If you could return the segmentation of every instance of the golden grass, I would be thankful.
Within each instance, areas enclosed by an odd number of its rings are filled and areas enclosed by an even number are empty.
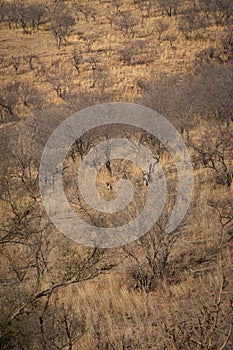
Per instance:
[[[106,252],[109,261],[117,262],[117,266],[108,274],[103,275],[94,280],[70,286],[58,292],[58,298],[66,305],[72,304],[79,318],[83,320],[87,331],[74,348],[79,350],[96,349],[109,349],[106,344],[113,343],[115,349],[142,349],[161,349],[164,340],[161,323],[170,320],[172,314],[179,314],[180,319],[184,317],[195,318],[196,306],[203,295],[210,297],[208,293],[217,293],[221,272],[219,266],[219,255],[222,255],[222,267],[229,281],[228,294],[232,281],[232,244],[220,246],[220,229],[218,219],[206,202],[210,197],[220,201],[231,193],[222,186],[215,184],[213,172],[203,167],[194,171],[195,182],[193,196],[193,205],[186,219],[187,223],[181,231],[181,235],[169,260],[171,271],[174,271],[174,279],[172,284],[166,276],[151,293],[139,292],[131,288],[128,269],[134,263],[120,248]],[[73,32],[68,39],[69,44],[58,49],[53,35],[44,27],[30,35],[24,35],[20,28],[11,30],[1,24],[0,40],[3,60],[1,81],[3,92],[5,86],[14,82],[27,82],[35,86],[42,95],[44,100],[42,109],[52,104],[65,105],[65,101],[58,97],[51,84],[47,82],[45,74],[37,77],[30,71],[26,57],[32,54],[38,57],[44,68],[47,75],[60,76],[64,86],[68,85],[71,91],[79,93],[93,94],[98,92],[98,87],[90,88],[92,81],[92,70],[88,58],[93,57],[98,58],[97,66],[107,73],[107,92],[112,94],[113,101],[135,101],[142,96],[142,91],[137,85],[137,81],[142,78],[146,81],[162,80],[164,76],[175,76],[179,74],[189,74],[195,70],[196,54],[210,46],[219,47],[215,36],[221,34],[222,29],[213,25],[206,29],[201,39],[186,40],[178,31],[177,18],[162,17],[160,13],[145,20],[143,26],[140,23],[140,14],[131,1],[125,1],[122,9],[130,10],[138,20],[134,37],[124,37],[115,26],[111,27],[105,15],[110,5],[106,2],[100,5],[98,0],[94,0],[90,3],[98,12],[96,23],[91,20],[87,23],[82,17],[77,22]],[[142,53],[136,59],[148,59],[142,64],[127,65],[119,59],[119,50],[126,44],[134,42],[140,38],[144,44]],[[51,255],[52,264],[59,255],[59,267],[67,261],[68,244],[55,229],[54,236],[54,251]],[[172,48],[169,41],[158,42],[154,28],[158,20],[169,22],[169,27],[165,34],[177,36]],[[110,195],[106,188],[106,183],[110,180],[105,169],[101,169],[98,175],[98,184],[104,198],[111,199],[115,197],[115,191]],[[72,64],[72,51],[75,49],[83,51],[83,61],[80,66],[79,76]],[[91,52],[86,52],[85,45],[78,32],[90,35],[96,35],[97,39],[94,43]],[[201,125],[197,122],[191,133],[197,138],[208,129],[208,124],[203,121]],[[19,104],[17,111],[20,119],[29,116],[32,111]],[[17,75],[11,63],[12,56],[21,57],[22,61]],[[134,166],[128,169],[136,179],[140,174]],[[163,166],[171,163],[166,153],[161,161]],[[75,252],[83,251],[76,243],[69,242]],[[65,175],[72,178],[74,168],[70,167]],[[118,177],[114,175],[111,179],[114,191]],[[124,167],[116,162],[114,172]],[[173,173],[169,175],[172,182],[177,176]],[[54,68],[53,63],[58,60],[58,65]],[[64,74],[69,78],[65,83]],[[199,261],[204,257],[204,262]],[[54,2],[50,1],[50,7]]]

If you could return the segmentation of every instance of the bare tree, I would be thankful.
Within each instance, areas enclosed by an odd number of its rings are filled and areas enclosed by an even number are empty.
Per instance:
[[[32,28],[38,30],[42,23],[45,18],[47,12],[45,7],[43,5],[35,3],[33,3],[28,7],[27,11],[28,13],[28,17],[29,17],[32,24]]]
[[[93,141],[89,138],[85,137],[80,137],[82,138],[77,139],[74,144],[71,150],[71,157],[73,161],[75,161],[77,156],[77,155],[81,157],[81,161],[85,155],[86,155],[93,145]]]
[[[20,99],[20,97],[18,93],[19,91],[20,85],[19,83],[15,83],[13,84],[9,84],[5,86],[4,91],[2,89],[0,96],[1,117],[1,121],[3,122],[11,120],[15,120],[18,119],[17,116],[15,109]]]
[[[225,198],[222,200],[218,200],[212,199],[208,200],[208,206],[212,208],[217,216],[220,226],[221,231],[220,236],[221,234],[220,241],[221,246],[224,242],[224,240],[226,235],[230,236],[229,240],[233,239],[233,204],[231,200],[231,198]]]
[[[6,2],[3,0],[1,0],[0,3],[0,16],[1,22],[4,22],[6,15],[6,9],[5,11],[6,6]]]
[[[109,102],[109,100],[111,100],[113,95],[112,93],[108,91],[109,86],[111,86],[110,75],[108,71],[101,68],[97,70],[96,79],[96,83],[98,88],[98,92],[99,98],[102,103],[105,102]]]
[[[206,19],[209,20],[213,19],[217,25],[223,25],[227,24],[229,25],[232,21],[232,2],[228,0],[222,0],[224,1],[216,0],[212,0],[208,1],[204,0],[198,0],[198,4],[200,9],[205,15]]]
[[[16,57],[17,56],[12,56],[12,64],[15,70],[16,74],[18,73],[19,67],[20,67],[22,58],[20,56]]]
[[[208,290],[208,288],[204,288],[206,296],[200,295],[195,296],[196,302],[193,302],[192,308],[193,312],[192,317],[189,316],[183,306],[182,318],[172,315],[165,321],[163,321],[163,336],[165,337],[167,345],[175,349],[181,349],[200,350],[204,349],[208,350],[219,349],[217,350],[229,349],[232,344],[232,323],[231,319],[232,311],[232,303],[223,296],[227,285],[227,279],[222,271],[219,277],[218,290]],[[229,296],[229,292],[227,292],[228,298]]]
[[[151,11],[154,4],[153,0],[134,0],[134,4],[136,4],[140,11],[141,15],[141,24],[143,24],[145,19],[149,18],[150,16]]]
[[[227,26],[225,33],[224,33],[220,39],[220,43],[222,47],[222,49],[218,56],[224,62],[228,61],[233,59],[233,31],[232,26]]]
[[[57,43],[57,47],[60,48],[62,44],[67,45],[69,36],[72,32],[73,31],[73,27],[75,24],[75,20],[72,14],[67,11],[64,12],[64,8],[62,11],[62,8],[58,7],[55,12],[53,20],[51,25],[51,29],[56,39]]]
[[[125,36],[130,36],[134,37],[135,33],[134,28],[137,24],[137,22],[136,18],[132,15],[131,11],[121,11],[115,19],[115,24],[123,34]]]
[[[77,50],[74,50],[72,53],[72,63],[76,70],[79,76],[80,72],[80,66],[83,61],[82,52],[77,52]]]
[[[45,76],[45,68],[39,57],[36,55],[33,54],[26,57],[25,58],[28,63],[30,69],[34,74],[36,78],[40,78],[44,76]]]
[[[162,15],[164,12],[164,10],[169,17],[170,17],[174,15],[175,17],[177,14],[177,13],[180,1],[178,0],[158,0],[159,5],[162,10]]]
[[[115,16],[116,16],[114,11],[109,11],[109,12],[106,16],[106,17],[108,20],[110,24],[111,28],[112,28],[115,18]]]
[[[162,20],[157,20],[156,23],[156,32],[158,35],[158,40],[161,44],[163,33],[166,32],[169,27],[169,24],[165,22]]]
[[[58,59],[53,62],[52,61],[51,67],[47,70],[46,74],[46,78],[47,82],[51,84],[52,88],[56,91],[57,97],[58,97],[64,100],[65,98],[70,92],[72,84],[72,79],[71,81],[72,74],[69,67],[66,68],[68,69],[64,69],[64,64],[65,66],[66,62]]]
[[[202,137],[200,141],[189,140],[189,144],[191,148],[196,151],[199,156],[199,160],[203,166],[209,168],[213,170],[216,176],[216,181],[218,184],[225,185],[230,188],[232,183],[233,177],[233,170],[230,163],[232,148],[232,135],[226,126],[225,129],[218,124],[218,128],[209,128]]]
[[[112,0],[112,5],[116,10],[118,14],[120,12],[120,8],[123,4],[123,1],[121,0]]]
[[[86,333],[85,324],[85,320],[77,315],[72,305],[65,306],[58,298],[53,305],[49,302],[50,298],[49,297],[48,302],[44,306],[39,317],[40,331],[39,336],[40,334],[41,344],[43,349],[59,349],[66,348],[72,350],[74,346],[82,337]]]
[[[165,226],[161,219],[161,222],[156,224],[145,236],[140,239],[136,250],[123,247],[123,250],[131,257],[134,262],[129,272],[131,280],[133,281],[133,288],[149,292],[157,287],[159,282],[165,277],[168,267],[168,261],[169,257],[173,250],[174,245],[179,236],[178,231],[169,235],[165,231]]]
[[[0,203],[5,215],[1,218],[0,227],[1,261],[2,271],[6,277],[1,285],[1,296],[2,310],[0,318],[0,343],[2,349],[13,349],[17,347],[32,348],[42,346],[42,349],[54,349],[66,347],[71,349],[85,331],[83,327],[75,318],[71,309],[62,307],[48,320],[49,313],[46,304],[56,293],[60,289],[70,285],[92,279],[111,268],[105,257],[104,251],[96,248],[85,248],[79,251],[76,245],[63,238],[56,239],[54,229],[47,219],[39,199],[38,176],[38,148],[37,141],[38,126],[33,124],[26,131],[26,126],[21,124],[18,129],[17,125],[10,127],[11,132],[18,130],[12,142],[15,148],[12,154],[8,154],[8,162],[1,177],[0,196]],[[1,153],[6,154],[11,147],[7,147],[9,142],[9,135],[1,145]],[[62,255],[63,249],[58,249],[59,259],[53,259],[59,243],[66,249]],[[40,312],[43,305],[47,312]],[[9,333],[9,328],[16,332]],[[53,338],[53,332],[57,334]]]
[[[226,23],[231,23],[233,18],[232,13],[233,8],[232,6],[232,2],[228,0],[222,0],[224,1],[216,0],[211,0],[209,6],[211,13],[211,14],[214,19],[216,24],[219,25],[219,24],[222,25]]]
[[[13,29],[13,24],[15,28],[17,28],[20,21],[20,16],[19,9],[15,1],[11,3],[6,3],[5,10],[7,21],[9,29]]]
[[[203,31],[205,29],[206,25],[205,21],[199,15],[197,11],[191,11],[193,12],[188,12],[180,18],[178,26],[179,30],[184,36],[186,39],[191,40],[197,36],[197,30],[199,30],[198,34],[200,35],[200,29]]]
[[[135,50],[135,45],[133,43],[129,43],[127,42],[122,49],[119,50],[120,58],[120,60],[124,62],[125,64],[130,65],[132,64],[135,57],[137,53]]]
[[[87,51],[87,52],[91,52],[93,50],[93,46],[96,41],[97,41],[97,37],[96,34],[83,34],[81,35],[80,36],[82,40],[83,40],[85,45],[86,45]]]
[[[88,22],[88,18],[94,19],[92,20],[95,21],[96,19],[96,10],[89,5],[87,4],[74,4],[75,8],[75,10],[83,14],[85,18],[86,22]]]

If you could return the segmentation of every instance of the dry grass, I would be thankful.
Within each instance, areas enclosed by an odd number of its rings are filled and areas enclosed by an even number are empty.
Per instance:
[[[103,70],[107,77],[107,92],[112,93],[114,101],[134,101],[141,96],[141,90],[137,85],[137,81],[142,78],[149,82],[153,79],[160,79],[167,76],[175,76],[192,72],[196,64],[196,54],[212,46],[218,47],[216,35],[220,37],[222,28],[210,26],[202,34],[201,38],[190,40],[185,39],[178,29],[179,18],[162,16],[158,11],[141,24],[140,10],[130,1],[125,1],[122,10],[126,9],[131,12],[138,23],[134,29],[135,33],[134,37],[130,36],[124,36],[116,26],[111,27],[109,21],[102,13],[109,13],[110,3],[104,3],[100,5],[98,0],[91,1],[91,5],[97,12],[96,21],[90,20],[86,22],[82,15],[68,38],[68,45],[58,49],[54,38],[47,24],[41,27],[39,31],[33,31],[31,35],[23,34],[21,28],[9,30],[5,25],[1,23],[1,49],[3,61],[2,66],[2,86],[15,81],[29,83],[36,87],[43,96],[45,105],[52,103],[64,103],[61,99],[56,99],[56,95],[50,84],[45,83],[46,75],[35,77],[28,65],[27,58],[31,55],[37,56],[47,75],[53,70],[52,65],[57,62],[55,74],[64,80],[67,74],[68,82],[63,81],[64,85],[72,91],[78,90],[86,94],[92,94],[98,91],[98,85],[93,89],[89,88],[92,84],[92,70],[88,61],[90,57],[94,57],[98,60],[97,69]],[[141,61],[141,64],[135,63],[129,65],[119,60],[120,56],[119,50],[126,46],[134,44],[137,40],[141,40],[142,44],[141,54],[138,48],[132,62]],[[158,41],[156,27],[158,20],[167,23],[168,29],[162,34],[165,39],[171,36],[175,38],[172,47],[168,40]],[[78,76],[76,71],[72,64],[72,52],[75,49],[83,52],[83,60],[80,66],[80,75]],[[91,52],[87,52],[87,48],[80,32],[89,37],[95,37]],[[22,59],[17,75],[12,65],[12,56]],[[50,6],[55,6],[51,1]],[[68,1],[67,6],[72,6]]]
[[[223,242],[218,214],[208,206],[208,200],[212,198],[220,202],[224,199],[232,197],[232,188],[216,184],[214,171],[201,166],[194,169],[194,187],[192,204],[185,220],[185,225],[180,228],[179,237],[169,257],[165,275],[149,293],[137,291],[130,269],[135,265],[135,260],[120,248],[106,250],[106,260],[115,265],[111,271],[91,281],[75,284],[60,290],[52,297],[54,306],[56,300],[67,307],[71,304],[79,320],[86,330],[83,335],[73,348],[82,350],[91,349],[159,349],[195,349],[195,347],[179,347],[172,339],[172,327],[177,330],[176,337],[180,338],[179,325],[188,331],[190,324],[198,328],[197,319],[202,321],[205,315],[201,314],[205,306],[212,312],[215,306],[223,274],[227,281],[224,287],[221,316],[223,320],[216,332],[217,344],[223,344],[230,320],[229,303],[232,297],[232,240],[226,235]],[[21,27],[9,30],[5,24],[1,23],[0,41],[1,45],[1,89],[3,93],[7,85],[19,82],[21,87],[25,82],[38,90],[38,95],[42,96],[41,106],[25,106],[20,99],[13,109],[19,120],[37,113],[41,116],[44,111],[52,106],[66,107],[70,112],[90,103],[98,102],[102,83],[106,79],[106,87],[103,94],[108,101],[137,101],[142,97],[143,91],[137,82],[142,79],[146,86],[153,81],[163,81],[166,77],[187,76],[195,72],[198,62],[197,55],[202,51],[212,47],[220,51],[220,38],[225,28],[210,22],[206,29],[201,28],[194,32],[192,40],[187,40],[179,31],[178,26],[181,15],[171,18],[164,16],[157,10],[141,24],[140,10],[129,0],[125,0],[121,10],[129,10],[137,21],[134,36],[125,36],[115,25],[111,26],[106,16],[112,9],[110,4],[93,0],[88,3],[97,11],[96,22],[91,19],[87,22],[81,15],[68,39],[68,43],[59,49],[47,23],[29,35],[23,34]],[[98,174],[97,184],[104,199],[111,200],[116,197],[116,185],[123,171],[137,188],[136,182],[139,181],[141,186],[135,196],[134,201],[124,214],[124,220],[135,215],[144,204],[147,190],[142,181],[141,171],[131,163],[116,161],[112,163],[112,175],[103,167]],[[54,269],[53,273],[57,278],[69,260],[71,250],[73,256],[85,254],[86,249],[66,239],[52,228],[50,239],[52,250],[48,260]],[[72,182],[82,159],[77,157],[75,162],[67,159],[64,181],[67,194],[73,202],[73,207],[80,216],[88,221],[83,210],[84,203],[77,200],[77,192],[72,191]],[[0,279],[4,280],[7,272],[11,278],[15,274],[6,257],[20,257],[19,264],[24,260],[24,249],[9,248],[2,260]],[[138,39],[142,41],[142,49],[133,56],[131,64],[120,60],[120,49],[135,43]],[[171,198],[178,187],[172,184],[177,180],[177,173],[166,170],[172,162],[166,152],[161,159],[168,182],[172,186]],[[196,140],[201,139],[208,128],[208,123],[198,119],[189,134]],[[83,51],[79,74],[73,66],[72,51]],[[167,29],[163,34],[164,40],[158,41],[156,27],[158,21],[162,21],[167,25]],[[89,52],[80,32],[90,37],[94,36],[96,40]],[[93,87],[93,70],[89,61],[93,57],[97,59],[96,70],[96,83]],[[54,88],[58,79],[65,93],[63,97],[59,97]],[[28,59],[29,55],[35,55],[35,71],[31,70]],[[76,104],[70,104],[69,96],[73,93],[80,98]],[[13,64],[13,57],[20,58],[19,69],[15,70]],[[131,243],[127,249],[138,252],[136,243]],[[4,117],[2,129],[13,124]],[[41,285],[45,288],[50,282],[45,279]],[[112,190],[108,191],[106,183],[111,183]],[[233,341],[231,337],[227,349],[232,346]],[[55,6],[54,1],[49,1],[48,6]],[[122,213],[116,218],[117,222],[122,219]],[[109,224],[109,218],[104,218],[105,224]],[[34,269],[27,278],[33,278]],[[191,149],[191,156],[195,158],[195,152]],[[67,1],[67,7],[71,6],[73,2]],[[172,37],[172,45],[166,38]],[[100,139],[97,131],[95,141]],[[11,292],[17,294],[17,287]],[[31,288],[25,283],[24,288]]]

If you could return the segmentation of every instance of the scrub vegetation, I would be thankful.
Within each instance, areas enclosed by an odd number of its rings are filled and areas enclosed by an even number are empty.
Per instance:
[[[0,99],[0,203],[1,209],[0,232],[0,349],[9,350],[93,350],[166,350],[231,350],[233,346],[233,203],[232,189],[233,171],[232,155],[233,87],[233,0],[26,0],[0,0],[0,62],[1,76]],[[149,177],[127,160],[111,160],[99,170],[96,185],[102,197],[108,200],[116,199],[116,184],[122,177],[130,180],[134,189],[134,198],[126,209],[115,215],[102,215],[88,207],[75,186],[77,170],[84,157],[95,145],[112,137],[125,137],[150,149],[162,165],[166,177],[168,192],[165,208],[159,220],[150,231],[139,240],[122,247],[111,249],[90,248],[71,241],[57,230],[46,215],[39,191],[38,174],[41,155],[45,144],[52,131],[71,114],[88,106],[111,101],[133,102],[150,107],[165,116],[179,130],[190,153],[194,170],[194,187],[191,205],[182,223],[170,236],[165,233],[165,227],[174,204],[178,188],[175,163],[159,141],[149,133],[130,127],[98,128],[83,135],[70,149],[63,168],[65,193],[77,215],[93,225],[107,227],[125,223],[138,216],[146,201]]]

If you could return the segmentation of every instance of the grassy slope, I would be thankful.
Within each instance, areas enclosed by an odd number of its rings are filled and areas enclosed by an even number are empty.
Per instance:
[[[199,30],[200,38],[189,41],[177,30],[179,18],[162,16],[158,10],[141,25],[140,13],[130,0],[125,1],[122,10],[131,10],[138,22],[134,37],[125,37],[115,26],[111,27],[105,15],[112,9],[110,4],[93,0],[88,2],[97,10],[96,22],[90,19],[88,23],[81,16],[68,40],[69,44],[58,49],[54,36],[46,29],[47,25],[41,26],[41,30],[25,36],[20,29],[9,30],[5,25],[1,24],[2,82],[2,90],[8,83],[19,82],[28,82],[39,90],[43,98],[43,108],[52,104],[64,106],[67,102],[58,97],[52,87],[46,80],[44,74],[37,78],[30,70],[26,59],[30,54],[37,55],[46,72],[52,75],[60,75],[64,85],[71,91],[91,95],[98,91],[98,85],[91,89],[92,71],[87,59],[93,56],[98,59],[97,67],[106,73],[107,85],[106,92],[112,94],[110,99],[116,101],[136,101],[143,94],[136,82],[141,79],[149,82],[155,79],[161,79],[165,76],[185,75],[194,72],[196,63],[196,54],[213,45],[218,47],[218,37],[223,29],[212,24],[204,30]],[[205,169],[195,170],[195,185],[194,194],[195,204],[187,219],[187,224],[171,257],[170,268],[174,270],[175,277],[172,284],[165,280],[160,283],[157,289],[149,294],[141,293],[128,289],[129,284],[127,270],[132,261],[119,250],[108,252],[110,259],[118,260],[117,256],[121,253],[120,264],[110,274],[88,283],[70,287],[65,292],[61,291],[60,296],[65,301],[72,300],[79,315],[85,316],[88,331],[77,345],[77,349],[109,349],[113,343],[115,349],[162,349],[161,345],[164,337],[160,325],[165,317],[167,323],[176,314],[179,319],[195,319],[195,315],[198,310],[197,304],[201,297],[211,303],[212,297],[208,295],[210,289],[216,296],[221,278],[221,273],[219,265],[219,253],[223,256],[222,267],[229,280],[232,275],[232,245],[225,245],[219,251],[219,228],[217,218],[207,205],[207,199],[211,197],[221,198],[226,196],[226,189],[220,185],[213,188],[212,173]],[[128,65],[119,60],[119,48],[140,39],[143,43],[142,52],[134,59],[145,63]],[[165,34],[176,36],[172,48],[168,40],[158,42],[155,26],[158,20],[168,22],[169,26]],[[91,52],[85,52],[85,45],[78,32],[88,33],[97,37]],[[72,52],[74,48],[83,51],[83,58],[78,75],[72,64]],[[21,119],[31,114],[33,108],[29,109],[19,103],[15,109]],[[21,62],[17,75],[11,63],[12,56],[21,57]],[[54,71],[53,64],[56,60],[58,63]]]

